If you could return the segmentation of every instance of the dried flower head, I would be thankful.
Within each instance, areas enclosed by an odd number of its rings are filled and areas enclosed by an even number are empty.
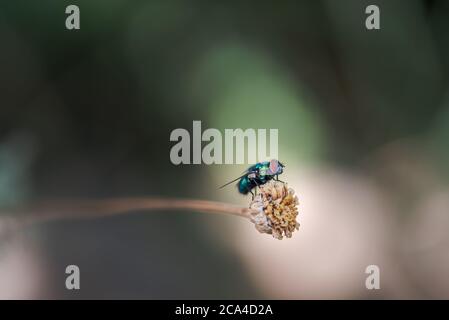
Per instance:
[[[285,236],[289,238],[292,236],[292,232],[299,228],[299,224],[296,220],[298,213],[297,205],[299,204],[298,199],[293,190],[286,185],[288,184],[278,181],[271,181],[259,187],[259,194],[256,195],[250,204],[250,208],[254,210],[250,219],[254,223],[257,230],[262,233],[267,233],[280,240]]]

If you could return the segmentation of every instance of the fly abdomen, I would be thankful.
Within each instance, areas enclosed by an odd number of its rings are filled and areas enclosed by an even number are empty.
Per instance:
[[[254,180],[255,179],[249,179],[248,177],[244,177],[239,181],[238,185],[238,189],[240,193],[245,195],[247,194],[258,185],[257,184]]]
[[[261,185],[264,184],[266,179],[261,179],[258,177],[254,178],[250,178],[247,176],[241,179],[238,184],[238,189],[240,193],[245,195],[252,191],[256,187]]]

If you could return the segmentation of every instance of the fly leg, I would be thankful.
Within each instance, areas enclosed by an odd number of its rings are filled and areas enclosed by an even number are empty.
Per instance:
[[[259,186],[255,178],[256,178],[256,174],[254,173],[250,173],[248,176],[248,178],[250,181],[255,183],[257,187]],[[256,194],[257,196],[257,189],[255,189],[255,194],[248,188],[249,192],[250,191],[252,195],[252,199],[253,201]]]
[[[280,181],[278,176],[277,174],[275,180],[281,182],[281,183],[285,183],[285,182],[281,180]]]
[[[252,195],[252,200],[254,200],[255,195],[251,190],[250,188],[247,188],[248,192],[250,192]]]
[[[248,175],[248,177],[250,181],[255,183],[256,185],[255,191],[255,195],[257,195],[257,188],[259,188],[259,183],[258,185],[256,178],[256,174],[254,173],[250,173],[252,174]],[[254,194],[253,196],[253,201],[254,199]]]
[[[255,192],[257,196],[257,191],[260,186],[258,185],[260,184],[258,184],[256,179],[253,179],[253,180],[256,185],[256,187]]]

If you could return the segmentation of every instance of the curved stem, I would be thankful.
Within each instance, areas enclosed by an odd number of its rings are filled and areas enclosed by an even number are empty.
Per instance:
[[[132,211],[151,210],[182,210],[195,211],[209,213],[219,213],[235,215],[240,217],[249,218],[253,210],[248,208],[237,206],[231,204],[204,200],[182,199],[147,198],[119,198],[115,199],[94,200],[72,201],[51,201],[30,206],[23,209],[16,209],[12,211],[8,218],[18,221],[20,225],[54,220],[71,219],[93,219],[101,217],[122,214]]]

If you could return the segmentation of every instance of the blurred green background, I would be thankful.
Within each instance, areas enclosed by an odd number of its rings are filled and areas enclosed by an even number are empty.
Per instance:
[[[300,228],[291,239],[279,241],[257,233],[249,223],[233,217],[174,212],[138,213],[89,221],[48,222],[30,227],[0,243],[0,298],[210,298],[290,298],[449,298],[449,200],[449,89],[449,2],[444,0],[410,1],[273,1],[213,2],[96,0],[92,1],[29,1],[19,0],[0,3],[0,206],[7,208],[46,198],[111,198],[127,196],[158,196],[209,199],[246,205],[248,200],[231,188],[216,190],[218,186],[239,175],[246,165],[173,165],[169,159],[171,130],[181,127],[191,131],[193,120],[201,120],[204,128],[279,128],[279,159],[287,164],[283,179],[295,189],[300,200]],[[81,291],[69,291],[64,288],[66,265],[75,264],[81,268]],[[380,265],[382,290],[366,291],[364,268],[371,264]],[[81,30],[70,31],[65,28],[65,7],[71,3],[80,6]],[[381,7],[381,30],[367,31],[365,8],[372,3]]]

